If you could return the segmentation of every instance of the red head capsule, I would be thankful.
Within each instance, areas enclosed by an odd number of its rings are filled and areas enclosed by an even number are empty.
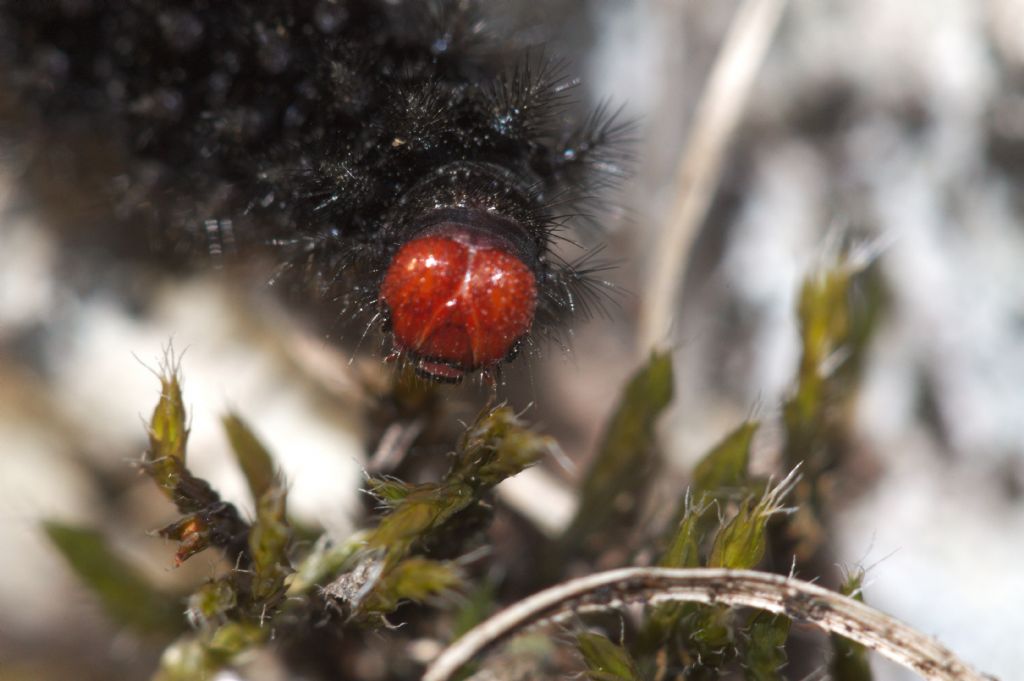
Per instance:
[[[457,382],[467,372],[496,364],[507,356],[515,343],[531,328],[538,290],[533,272],[500,241],[458,225],[448,224],[442,229],[410,240],[393,257],[380,289],[381,299],[390,311],[393,335],[398,349],[408,353],[415,359],[417,371],[435,380]]]

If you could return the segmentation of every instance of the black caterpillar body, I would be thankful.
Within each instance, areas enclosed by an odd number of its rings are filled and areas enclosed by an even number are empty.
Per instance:
[[[124,167],[108,179],[117,222],[163,251],[223,255],[268,250],[292,279],[341,304],[341,313],[390,330],[392,310],[379,299],[382,282],[398,249],[418,235],[461,224],[473,250],[496,242],[526,265],[536,281],[536,301],[528,333],[508,341],[509,354],[536,335],[552,335],[566,316],[583,310],[598,287],[585,257],[572,264],[553,254],[553,244],[583,200],[621,172],[614,144],[626,129],[602,109],[576,125],[568,122],[566,92],[575,82],[548,60],[497,37],[475,3],[366,0],[38,0],[30,2],[0,2],[2,82],[34,124],[55,131],[69,126],[107,140],[123,152]],[[440,355],[417,367],[437,380],[458,380],[465,372],[492,368],[501,360],[459,361]],[[416,360],[419,349],[396,343],[397,351]]]

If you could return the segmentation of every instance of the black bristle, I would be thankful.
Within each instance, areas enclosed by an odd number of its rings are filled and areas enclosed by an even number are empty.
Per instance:
[[[5,112],[12,138],[34,129],[68,149],[83,135],[99,137],[111,164],[88,170],[124,239],[164,253],[211,257],[216,263],[252,253],[268,253],[280,263],[274,281],[337,303],[341,316],[365,325],[379,316],[377,290],[390,259],[431,210],[456,210],[503,217],[519,226],[518,253],[534,272],[540,289],[535,327],[562,325],[564,317],[591,311],[604,287],[584,260],[572,265],[550,255],[553,242],[572,220],[556,211],[581,213],[580,203],[620,177],[627,162],[620,145],[630,128],[605,104],[575,127],[570,120],[569,90],[576,84],[564,62],[519,47],[515,36],[498,37],[481,3],[465,1],[273,0],[256,3],[239,0],[49,0],[0,4],[0,34],[7,39],[0,85],[15,93],[17,104]]]

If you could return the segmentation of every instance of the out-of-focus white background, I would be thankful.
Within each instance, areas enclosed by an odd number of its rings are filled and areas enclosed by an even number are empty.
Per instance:
[[[1024,661],[1024,381],[1024,0],[793,0],[789,5],[727,159],[719,193],[694,250],[675,337],[678,397],[662,428],[667,452],[680,472],[754,409],[771,416],[788,393],[798,358],[794,305],[800,279],[820,262],[836,230],[851,229],[877,247],[890,305],[873,342],[856,412],[855,437],[871,482],[838,510],[834,541],[841,563],[870,565],[866,601],[935,636],[982,670],[1006,680],[1021,678]],[[190,460],[228,497],[247,509],[243,481],[230,462],[217,416],[229,407],[247,416],[281,459],[293,488],[292,510],[345,535],[363,464],[359,399],[343,359],[319,376],[295,358],[293,332],[279,307],[202,275],[150,285],[142,311],[109,284],[85,291],[68,283],[67,254],[3,180],[0,235],[0,648],[46,650],[51,632],[70,619],[101,623],[96,607],[41,536],[36,522],[53,517],[106,525],[157,526],[173,517],[145,492],[119,500],[116,508],[133,518],[99,516],[102,476],[123,476],[144,445],[143,419],[158,395],[152,373],[169,338],[184,355],[186,397],[194,420]],[[595,99],[606,94],[640,118],[637,172],[621,198],[627,218],[610,226],[610,252],[625,262],[615,279],[640,297],[645,264],[672,199],[672,177],[707,73],[736,4],[717,0],[612,2],[593,2],[593,47],[579,61]],[[638,300],[628,297],[612,315],[576,329],[575,351],[568,359],[554,349],[531,369],[538,406],[532,418],[570,434],[562,444],[577,458],[591,446],[622,382],[635,366],[632,323]],[[166,545],[138,536],[118,546],[164,583],[193,583],[218,569],[201,559],[171,572]],[[99,623],[63,646],[115,640],[114,654],[131,660],[137,644]],[[909,674],[879,664],[878,679],[910,678]]]
[[[856,436],[881,477],[839,513],[836,543],[843,563],[870,565],[866,600],[938,638],[982,670],[1006,679],[1021,678],[1024,656],[1018,634],[1024,626],[1024,151],[1024,3],[1019,0],[796,0],[790,2],[730,152],[717,201],[698,241],[686,286],[678,336],[678,396],[665,434],[684,468],[755,406],[771,413],[790,390],[799,353],[793,312],[800,278],[823,258],[830,235],[845,227],[877,246],[890,306],[870,350],[869,366],[857,405]],[[646,135],[631,203],[638,228],[657,226],[671,203],[671,177],[703,81],[737,2],[644,2],[609,5],[602,51],[590,71],[644,115]],[[878,667],[878,678],[911,678],[895,669]],[[635,263],[649,256],[641,245]],[[558,384],[574,389],[564,374]]]

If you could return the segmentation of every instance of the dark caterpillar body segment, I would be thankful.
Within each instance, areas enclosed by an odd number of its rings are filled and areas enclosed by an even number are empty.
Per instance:
[[[488,31],[488,23],[472,2],[337,0],[46,0],[0,3],[5,83],[48,129],[86,125],[122,149],[127,162],[110,191],[121,191],[116,219],[147,235],[161,248],[182,252],[271,251],[291,277],[372,324],[382,319],[396,350],[428,378],[457,381],[467,372],[493,367],[514,352],[527,336],[557,328],[558,320],[582,308],[595,289],[586,267],[575,267],[552,254],[553,240],[568,220],[565,210],[619,171],[606,149],[625,129],[602,111],[575,128],[566,122],[566,90],[574,83],[548,62],[522,55]]]

